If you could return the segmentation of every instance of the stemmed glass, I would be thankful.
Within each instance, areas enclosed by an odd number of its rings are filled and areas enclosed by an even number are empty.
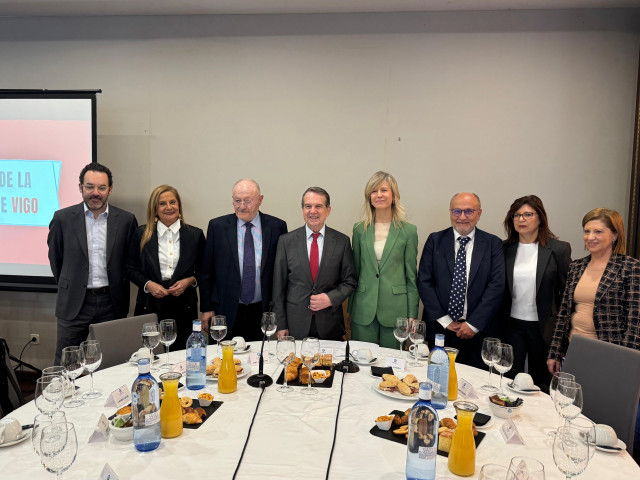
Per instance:
[[[521,479],[536,480],[545,480],[545,472],[544,465],[539,461],[533,458],[521,456],[516,456],[511,459],[507,475],[505,480],[517,480]]]
[[[554,401],[556,409],[563,419],[568,420],[576,418],[581,413],[583,406],[583,398],[581,385],[575,382],[568,380],[559,381],[555,395]]]
[[[176,321],[172,319],[165,319],[160,321],[159,325],[160,341],[165,347],[166,357],[165,363],[160,366],[160,369],[170,369],[173,364],[170,362],[169,351],[169,347],[176,341],[177,335],[177,330]]]
[[[489,379],[488,384],[480,386],[483,391],[495,393],[499,390],[491,384],[491,367],[500,360],[500,351],[498,347],[501,343],[499,339],[491,337],[486,337],[483,340],[481,351],[482,361],[489,366]]]
[[[154,322],[143,323],[142,330],[142,343],[144,347],[149,349],[149,359],[151,365],[154,360],[154,355],[153,350],[159,345],[160,341],[160,335],[158,323]],[[152,371],[158,371],[158,368],[151,368]]]
[[[493,464],[486,464],[482,466],[479,476],[479,480],[505,480],[508,471],[506,467],[501,465]]]
[[[83,352],[85,360],[85,368],[90,374],[90,391],[82,395],[82,398],[87,399],[99,398],[103,393],[94,390],[93,376],[93,372],[99,368],[102,360],[102,353],[100,344],[98,340],[87,340],[82,342],[80,346]]]
[[[556,372],[552,377],[550,384],[550,396],[555,406],[555,397],[558,385],[562,381],[575,381],[575,376],[569,373],[563,372]],[[556,429],[555,429],[547,433],[549,437],[554,437],[556,434]],[[562,426],[562,418],[563,417],[559,416],[559,422],[558,427]]]
[[[512,345],[500,343],[499,348],[500,355],[500,359],[494,364],[494,368],[500,373],[500,392],[503,393],[502,380],[503,382],[503,374],[507,372],[512,368],[514,359],[513,349]]]
[[[35,394],[35,405],[41,413],[46,414],[51,418],[55,412],[59,410],[63,403],[66,394],[64,377],[57,375],[46,375],[36,379]]]
[[[309,380],[307,388],[302,389],[302,393],[308,395],[317,394],[317,389],[312,387],[311,388],[312,378],[312,368],[318,364],[320,360],[320,342],[318,338],[308,337],[303,339],[300,351],[302,361],[309,371]]]
[[[268,345],[267,350],[268,354],[272,356],[275,354],[271,353],[270,344],[270,337],[276,332],[277,326],[276,317],[275,313],[271,312],[265,312],[262,314],[261,325],[261,329],[264,335],[266,333]]]
[[[85,404],[84,400],[78,399],[76,395],[75,380],[77,378],[82,374],[84,370],[85,360],[83,350],[78,346],[63,347],[61,358],[61,362],[67,371],[67,375],[72,381],[72,386],[73,398],[64,403],[65,407],[73,408]]]
[[[284,366],[283,375],[284,383],[277,388],[278,391],[285,394],[294,391],[292,387],[288,386],[286,371],[287,367],[295,358],[296,347],[295,338],[292,336],[282,336],[284,337],[278,338],[276,346],[277,358]]]
[[[425,338],[426,330],[426,325],[423,321],[417,320],[411,324],[409,336],[414,345],[418,345],[423,343]],[[424,365],[418,361],[418,349],[416,346],[414,356],[415,354],[415,360],[409,363],[410,366],[418,367]]]
[[[558,469],[565,475],[567,480],[582,473],[587,467],[590,457],[590,452],[595,446],[588,441],[584,441],[581,430],[568,424],[568,426],[558,428],[553,445],[553,455],[554,461]]]
[[[32,445],[35,452],[39,457],[40,454],[40,443],[42,430],[47,426],[59,423],[66,423],[66,415],[64,411],[56,411],[50,416],[47,414],[37,414],[34,419],[31,437],[32,437]]]
[[[62,381],[65,387],[65,397],[71,393],[71,383],[68,377],[66,369],[62,366],[58,365],[59,366],[51,366],[47,367],[42,370],[42,376],[50,376],[48,375],[58,376],[62,377]]]
[[[41,461],[45,469],[50,472],[56,474],[56,478],[60,478],[61,474],[65,471],[69,469],[75,460],[77,453],[77,439],[74,424],[69,422],[46,426],[42,431],[40,445],[40,455]]]
[[[400,317],[395,320],[394,337],[400,342],[400,359],[403,354],[403,344],[409,336],[409,319]]]
[[[590,459],[592,458],[596,450],[596,424],[592,421],[585,417],[578,416],[576,418],[569,420],[567,426],[578,429],[580,432],[581,437],[584,442],[589,442],[592,448],[590,450]]]
[[[227,332],[227,328],[226,317],[222,315],[216,315],[211,319],[210,330],[210,334],[213,339],[216,340],[218,348],[218,357],[220,357],[220,341],[225,338]]]

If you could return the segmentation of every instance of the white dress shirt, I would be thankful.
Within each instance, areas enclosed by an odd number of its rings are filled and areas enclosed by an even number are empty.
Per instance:
[[[250,221],[246,222],[237,217],[237,237],[238,247],[239,269],[242,282],[242,278],[244,259],[244,247],[246,230],[245,223],[252,223],[251,232],[254,244],[255,267],[255,277],[254,281],[255,285],[254,296],[251,303],[256,303],[262,301],[261,288],[261,269],[262,247],[263,236],[260,217],[259,213]]]
[[[159,261],[161,276],[163,281],[170,280],[172,277],[180,257],[180,232],[181,223],[179,219],[168,227],[161,222],[157,222],[158,250]]]
[[[318,233],[320,234],[317,239],[319,258],[318,266],[320,265],[322,260],[323,248],[324,244],[324,240],[326,225],[323,226]],[[306,237],[307,241],[307,252],[309,260],[310,258],[310,249],[312,244],[313,238],[312,234],[315,233],[305,224]]]
[[[516,254],[513,275],[513,281],[512,304],[510,314],[512,318],[528,321],[538,321],[536,298],[536,278],[538,254],[538,242],[529,244],[519,243]]]
[[[83,203],[85,218],[87,241],[87,250],[89,261],[89,271],[87,288],[99,288],[109,286],[109,282],[107,272],[107,221],[109,209],[108,204],[105,211],[95,218],[93,213],[88,209],[85,203]]]

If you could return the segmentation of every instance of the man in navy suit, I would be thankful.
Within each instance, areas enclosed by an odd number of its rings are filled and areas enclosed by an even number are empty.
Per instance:
[[[228,331],[227,338],[242,336],[249,341],[260,340],[262,336],[260,325],[262,313],[269,310],[271,301],[274,263],[278,238],[287,231],[287,224],[281,219],[259,212],[263,199],[258,183],[253,180],[243,179],[235,184],[232,191],[232,201],[235,213],[213,219],[209,222],[199,282],[200,286],[203,329],[207,332],[211,318],[215,315],[226,315]]]
[[[427,325],[429,341],[431,346],[436,333],[445,333],[445,345],[459,349],[457,361],[480,368],[486,368],[480,354],[484,337],[496,335],[497,329],[497,314],[501,303],[505,279],[504,260],[501,241],[498,237],[475,228],[482,212],[480,200],[476,194],[464,192],[454,195],[450,203],[450,218],[452,227],[432,234],[428,237],[420,260],[418,276],[418,291],[424,305],[423,319]]]

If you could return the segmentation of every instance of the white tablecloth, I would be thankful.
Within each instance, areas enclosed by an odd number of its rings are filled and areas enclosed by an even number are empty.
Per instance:
[[[120,479],[179,478],[231,478],[241,453],[260,390],[248,386],[245,378],[238,380],[238,389],[234,394],[218,395],[216,382],[207,381],[206,390],[225,403],[197,430],[186,429],[180,437],[163,441],[154,452],[138,453],[131,443],[125,444],[111,438],[106,442],[88,444],[88,440],[102,413],[109,416],[115,412],[115,408],[104,408],[106,395],[123,384],[130,388],[137,375],[137,366],[125,364],[96,372],[94,376],[96,387],[105,395],[78,408],[64,408],[68,419],[76,425],[79,447],[76,461],[63,477],[70,479],[96,479],[107,462],[114,468]],[[275,384],[266,389],[237,478],[287,479],[321,479],[325,477],[331,447],[342,374],[337,372],[331,389],[322,389],[314,396],[284,396],[277,391],[275,381],[282,368],[272,356],[271,363],[265,365],[265,372],[272,375]],[[397,409],[404,410],[414,403],[385,397],[373,390],[369,367],[362,367],[359,373],[346,375],[336,443],[330,473],[331,479],[404,479],[406,446],[376,437],[369,433],[376,417]],[[494,418],[484,430],[487,434],[477,451],[475,479],[484,463],[508,464],[511,457],[521,455],[534,457],[544,463],[547,479],[565,479],[555,466],[546,430],[558,426],[558,417],[549,396],[540,394],[522,396],[525,405],[514,419],[526,445],[506,445],[498,430],[505,420]],[[0,479],[28,479],[50,478],[32,449],[30,439],[20,444],[0,449]],[[612,454],[596,451],[587,469],[578,479],[640,479],[640,469],[626,452]],[[478,404],[480,412],[490,414],[487,397],[478,388],[487,381],[488,372],[457,364],[458,375],[476,386],[480,398],[471,400]],[[364,346],[371,349],[382,366],[386,356],[398,356],[400,351],[380,348],[376,345],[352,342],[352,350]],[[38,411],[31,402],[10,414],[24,424],[31,423]],[[438,455],[437,478],[458,478],[448,471],[446,458]],[[408,367],[422,381],[426,378],[426,364],[418,368]],[[88,375],[77,381],[81,393],[88,391],[89,379]],[[334,346],[334,354],[344,350],[344,343],[322,342],[327,346]],[[455,415],[450,401],[448,408],[439,412],[441,417]],[[182,350],[171,354],[174,361],[185,358]],[[215,352],[215,347],[209,346],[209,359]],[[493,381],[496,385],[500,377],[493,374]],[[260,346],[252,343],[252,351]]]

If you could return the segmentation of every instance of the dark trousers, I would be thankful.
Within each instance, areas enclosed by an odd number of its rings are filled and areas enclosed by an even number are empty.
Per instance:
[[[507,336],[507,342],[513,346],[514,356],[514,363],[512,369],[505,375],[513,379],[517,373],[525,372],[525,361],[528,356],[528,371],[536,385],[540,387],[544,392],[548,393],[551,377],[546,364],[549,347],[543,340],[538,321],[526,321],[513,318],[510,318]]]
[[[115,319],[115,314],[109,292],[106,291],[98,294],[87,292],[85,296],[84,302],[77,317],[70,320],[57,318],[57,338],[54,365],[61,365],[61,355],[63,348],[70,346],[78,346],[87,339],[89,332],[89,325]]]
[[[482,361],[481,351],[483,340],[486,336],[482,331],[478,332],[475,336],[470,339],[462,339],[456,336],[455,332],[445,329],[436,321],[427,322],[427,338],[430,350],[434,347],[435,341],[435,334],[445,334],[445,347],[452,347],[458,349],[459,353],[456,359],[456,363],[460,363],[472,366],[484,370],[488,370],[488,366]]]
[[[263,335],[261,328],[261,320],[263,311],[262,306],[262,302],[257,302],[249,305],[239,304],[235,320],[228,333],[226,339],[231,339],[236,336],[241,336],[247,341],[262,341]]]

